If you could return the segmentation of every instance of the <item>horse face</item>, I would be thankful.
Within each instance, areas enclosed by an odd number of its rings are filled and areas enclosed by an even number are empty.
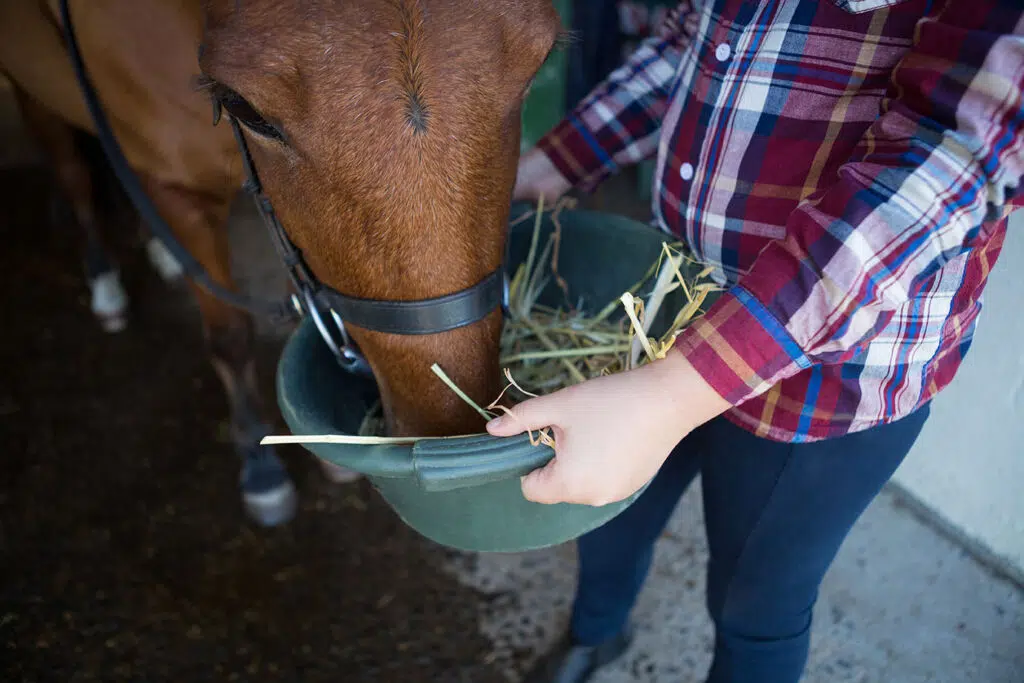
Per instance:
[[[560,24],[549,0],[351,0],[344,2],[285,0],[211,0],[207,3],[200,63],[212,93],[244,127],[259,176],[287,232],[321,282],[351,296],[405,301],[440,296],[474,285],[500,265],[519,146],[520,109],[530,81],[556,42]],[[467,393],[485,404],[497,394],[500,310],[474,325],[431,336],[397,336],[350,328],[377,376],[390,432],[400,435],[443,435],[478,430],[480,419],[432,375],[429,366],[437,361]]]

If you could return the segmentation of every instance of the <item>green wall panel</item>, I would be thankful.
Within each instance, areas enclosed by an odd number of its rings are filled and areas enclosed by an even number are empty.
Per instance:
[[[522,118],[522,134],[521,149],[524,151],[535,145],[537,141],[563,118],[566,112],[565,100],[568,56],[564,49],[556,49],[540,69],[523,107]],[[565,26],[572,27],[571,0],[554,0],[553,3]]]

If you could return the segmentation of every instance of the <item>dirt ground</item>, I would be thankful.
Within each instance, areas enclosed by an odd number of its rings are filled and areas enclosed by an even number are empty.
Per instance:
[[[302,449],[282,450],[301,490],[301,510],[290,526],[270,531],[250,526],[242,514],[237,487],[239,463],[225,437],[226,405],[220,386],[204,354],[198,318],[185,291],[164,285],[148,266],[129,212],[107,206],[123,280],[133,302],[129,329],[118,335],[105,335],[92,318],[80,264],[79,235],[66,215],[51,211],[52,186],[42,167],[21,165],[0,170],[0,516],[0,681],[472,681],[476,683],[503,680],[489,663],[490,643],[477,633],[477,614],[489,598],[461,585],[440,569],[446,553],[406,528],[364,482],[342,487],[328,484]],[[271,379],[280,341],[264,341],[260,366],[272,406]]]

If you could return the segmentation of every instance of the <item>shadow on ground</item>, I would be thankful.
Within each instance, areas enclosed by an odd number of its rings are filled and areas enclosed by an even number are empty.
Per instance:
[[[120,209],[108,219],[133,309],[128,331],[113,336],[102,333],[92,317],[80,268],[79,236],[71,222],[50,212],[51,184],[38,167],[17,167],[1,173],[0,330],[0,681],[111,681],[489,681],[501,678],[485,664],[490,644],[476,632],[481,596],[441,571],[446,554],[406,529],[364,482],[344,487],[329,486],[301,449],[283,450],[301,491],[302,508],[288,528],[269,531],[251,527],[243,517],[237,492],[238,462],[224,436],[225,399],[204,353],[199,323],[185,290],[167,286],[151,273],[137,239],[133,216]],[[265,342],[259,366],[268,389],[279,344]]]

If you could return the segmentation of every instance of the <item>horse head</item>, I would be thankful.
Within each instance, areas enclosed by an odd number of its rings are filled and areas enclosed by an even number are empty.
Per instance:
[[[429,299],[466,289],[493,273],[501,263],[520,140],[520,109],[532,78],[556,43],[560,25],[550,0],[345,0],[207,0],[200,65],[211,94],[242,127],[261,183],[286,231],[319,281],[347,296],[392,301]],[[447,435],[480,430],[480,418],[431,373],[435,361],[471,396],[484,404],[498,394],[501,311],[497,307],[482,320],[453,330],[429,335],[397,335],[348,326],[377,378],[389,431],[396,435]]]

